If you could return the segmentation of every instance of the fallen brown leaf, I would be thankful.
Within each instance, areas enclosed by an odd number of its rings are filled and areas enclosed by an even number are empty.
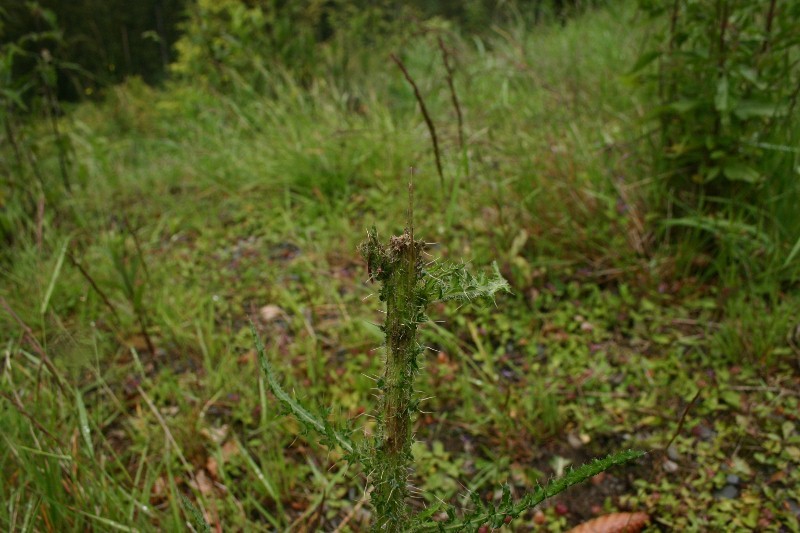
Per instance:
[[[205,495],[213,494],[213,483],[205,471],[201,469],[195,474],[195,479],[188,482],[189,486]]]
[[[221,449],[221,453],[223,461],[228,461],[232,457],[238,455],[240,452],[239,448],[235,440],[230,440],[224,443]]]
[[[208,456],[206,463],[206,469],[214,480],[219,480],[219,468],[217,460],[212,456]]]
[[[640,513],[614,513],[596,518],[579,525],[570,530],[569,533],[635,533],[639,531],[649,522],[650,518],[648,514],[639,512]]]

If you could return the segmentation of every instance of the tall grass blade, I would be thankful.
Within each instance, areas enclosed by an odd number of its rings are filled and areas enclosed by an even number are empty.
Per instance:
[[[234,436],[237,446],[241,452],[248,466],[256,477],[276,503],[279,509],[281,509],[282,505],[277,491],[271,480],[266,476],[262,470],[256,463],[252,456],[236,436]],[[279,525],[277,519],[270,514],[266,514],[265,516],[270,523],[278,529]]]
[[[40,314],[44,315],[47,309],[54,288],[61,271],[66,252],[70,240],[68,237],[62,245],[57,261],[42,303],[40,307]]]
[[[102,525],[118,530],[133,533],[139,532],[136,528],[129,527],[110,519],[86,512],[81,510],[77,510],[78,513],[91,519]],[[206,531],[210,531],[210,529]]]
[[[794,259],[800,252],[800,238],[797,240],[782,266],[784,268],[788,267]]]
[[[76,401],[78,409],[79,423],[79,430],[87,446],[90,457],[94,458],[94,450],[91,435],[91,429],[89,424],[87,411],[80,391],[76,389]]]

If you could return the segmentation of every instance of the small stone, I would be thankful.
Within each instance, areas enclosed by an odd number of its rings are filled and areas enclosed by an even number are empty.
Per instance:
[[[284,316],[284,310],[278,306],[274,305],[266,305],[259,310],[261,317],[264,322],[271,322],[276,320]]]
[[[715,497],[718,499],[734,499],[738,497],[739,493],[738,489],[732,485],[726,485],[722,490],[715,492]]]
[[[674,473],[678,471],[679,467],[679,465],[675,462],[671,460],[667,459],[663,462],[662,468],[667,472],[670,473]]]
[[[670,445],[667,449],[667,456],[673,461],[677,461],[680,459],[680,455],[675,446],[674,445]]]
[[[700,423],[692,429],[692,434],[699,439],[703,441],[708,441],[712,439],[716,434],[713,430],[704,424]]]
[[[726,480],[729,485],[738,486],[740,482],[740,480],[739,476],[733,474],[729,474],[726,478]]]

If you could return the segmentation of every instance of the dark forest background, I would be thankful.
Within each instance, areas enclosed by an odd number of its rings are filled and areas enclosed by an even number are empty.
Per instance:
[[[58,92],[61,99],[73,100],[82,95],[93,94],[99,86],[120,81],[130,75],[138,75],[151,85],[163,79],[170,62],[174,59],[172,45],[178,37],[187,2],[183,0],[138,0],[134,2],[119,0],[87,0],[71,2],[60,0],[44,0],[38,3],[40,10],[30,3],[4,0],[3,12],[2,41],[17,42],[23,35],[41,32],[53,24],[63,32],[61,43],[53,39],[30,43],[31,47],[50,50],[52,55],[60,61],[77,65],[81,69],[66,76],[59,76]],[[31,65],[29,61],[16,66],[19,74]]]
[[[21,38],[53,28],[59,31],[60,39],[36,39],[28,42],[26,51],[38,54],[45,49],[57,62],[69,68],[59,68],[58,95],[61,101],[73,101],[83,97],[96,95],[102,87],[119,82],[132,75],[139,76],[148,84],[159,84],[168,74],[170,65],[177,57],[173,46],[180,36],[189,11],[196,8],[198,3],[185,0],[82,0],[75,1],[43,0],[36,2],[2,0],[0,4],[0,42],[19,42]],[[599,2],[575,0],[520,0],[514,3],[494,0],[474,0],[414,1],[383,0],[376,2],[368,0],[247,0],[244,4],[250,7],[258,6],[306,29],[311,26],[316,42],[323,42],[335,35],[338,13],[379,9],[387,18],[400,17],[422,20],[438,17],[454,22],[464,33],[479,33],[488,31],[492,25],[512,19],[535,21],[556,17],[563,20],[569,15]],[[30,58],[14,63],[15,77],[21,77],[32,68],[35,60]]]

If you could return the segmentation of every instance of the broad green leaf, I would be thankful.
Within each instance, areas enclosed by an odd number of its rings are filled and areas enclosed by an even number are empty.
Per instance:
[[[661,52],[658,50],[653,50],[640,56],[637,61],[631,69],[628,74],[634,74],[640,71],[655,60],[661,56]]]
[[[715,106],[715,109],[721,113],[726,113],[729,109],[729,89],[727,76],[723,75],[719,80],[717,85],[717,89],[714,102]]]
[[[743,78],[755,85],[757,88],[762,90],[766,88],[767,86],[763,81],[758,78],[758,73],[755,69],[745,66],[741,66],[738,70],[739,75]]]
[[[739,161],[731,161],[725,163],[722,168],[724,176],[733,181],[741,181],[749,183],[758,183],[762,178],[758,171],[747,165]]]
[[[0,90],[0,95],[4,100],[12,102],[20,109],[23,111],[27,111],[27,107],[22,99],[22,93],[18,91],[14,91],[6,89]]]
[[[693,99],[684,99],[673,102],[668,105],[668,109],[676,112],[682,114],[692,111],[701,105],[701,101]]]
[[[743,120],[756,117],[770,118],[784,115],[787,111],[786,106],[769,102],[749,101],[739,101],[735,106],[733,113],[739,118]]]

